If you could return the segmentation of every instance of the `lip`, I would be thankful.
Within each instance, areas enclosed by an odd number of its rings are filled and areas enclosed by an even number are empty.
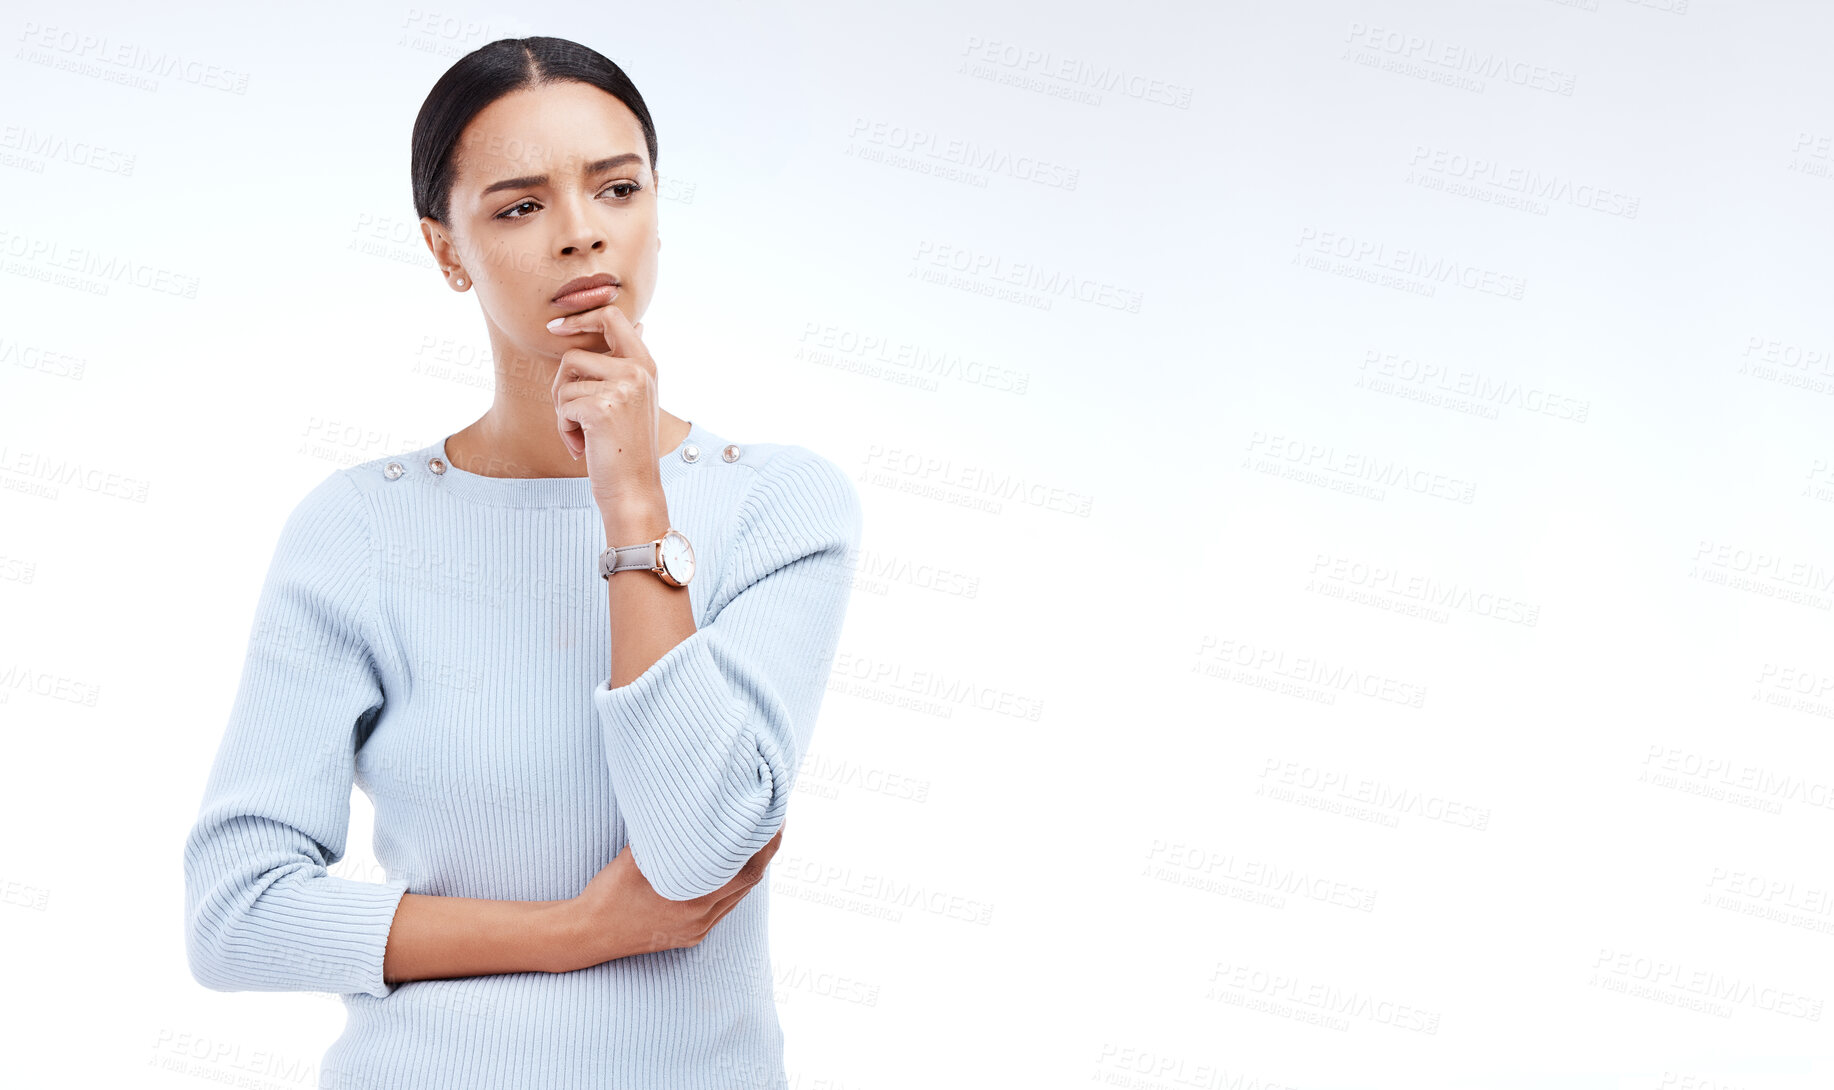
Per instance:
[[[556,307],[571,310],[589,309],[609,304],[618,295],[619,283],[616,277],[606,273],[576,278],[566,283],[551,301]]]

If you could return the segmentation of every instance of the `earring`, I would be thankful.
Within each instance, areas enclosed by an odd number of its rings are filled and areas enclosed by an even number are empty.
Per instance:
[[[465,278],[461,276],[456,279],[456,286],[461,289],[466,286],[466,282]]]

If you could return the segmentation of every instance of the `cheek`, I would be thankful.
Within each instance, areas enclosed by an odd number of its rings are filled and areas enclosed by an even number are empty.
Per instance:
[[[502,241],[485,248],[480,254],[481,261],[491,272],[491,279],[501,283],[508,282],[520,274],[526,275],[526,271],[534,266],[537,255],[527,249],[527,244],[519,240],[514,242]]]

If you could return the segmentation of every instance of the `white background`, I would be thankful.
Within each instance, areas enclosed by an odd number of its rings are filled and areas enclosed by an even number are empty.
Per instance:
[[[7,5],[0,30],[0,628],[6,1083],[194,1086],[245,1075],[259,1053],[311,1068],[343,1023],[335,996],[210,993],[189,978],[182,943],[180,850],[230,706],[261,578],[284,516],[330,469],[425,445],[473,421],[489,402],[488,343],[474,297],[445,290],[419,238],[409,194],[408,134],[425,92],[457,57],[496,38],[548,33],[589,43],[626,68],[657,119],[663,180],[663,279],[645,324],[667,409],[739,441],[800,442],[854,472],[865,504],[865,547],[835,673],[772,887],[777,994],[797,1089],[1039,1086],[1796,1089],[1834,1084],[1834,647],[1834,328],[1827,305],[1834,132],[1826,53],[1834,19],[1809,2],[947,3],[881,5],[293,6]],[[361,794],[341,874],[378,879]]]

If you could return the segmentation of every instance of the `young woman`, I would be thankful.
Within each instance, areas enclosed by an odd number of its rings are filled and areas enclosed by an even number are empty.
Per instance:
[[[479,420],[424,448],[330,473],[286,520],[259,601],[239,690],[185,853],[187,953],[194,978],[214,990],[302,990],[342,994],[348,1025],[323,1058],[322,1087],[781,1087],[787,1085],[768,954],[765,867],[778,847],[797,766],[809,744],[844,617],[862,521],[855,486],[834,464],[798,445],[736,442],[660,408],[657,369],[638,322],[656,289],[659,252],[657,138],[644,101],[618,66],[588,47],[545,37],[496,41],[459,60],[433,87],[412,132],[413,191],[425,239],[450,291],[476,292],[494,352],[495,400]],[[381,883],[328,874],[345,850],[352,782],[374,802]]]

